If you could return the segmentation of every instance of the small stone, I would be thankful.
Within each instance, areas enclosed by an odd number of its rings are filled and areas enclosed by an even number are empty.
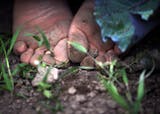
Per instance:
[[[27,99],[26,102],[29,103],[30,101],[30,99]]]
[[[19,80],[16,85],[16,87],[21,87],[23,84],[23,80]]]
[[[31,102],[27,105],[32,106],[34,104]]]
[[[37,106],[36,109],[37,112],[39,112],[41,108],[40,106]]]
[[[39,75],[41,74],[36,74],[35,78],[32,80],[32,86],[38,86],[39,83],[43,80],[43,76]]]
[[[33,96],[38,96],[40,94],[35,92],[34,91]]]
[[[30,82],[27,80],[26,79],[25,84],[26,86],[30,86]]]
[[[70,104],[72,109],[78,109],[79,107],[79,103],[75,102],[73,102]]]
[[[21,103],[21,100],[19,99],[17,100],[16,101],[17,104]]]
[[[79,110],[74,113],[76,114],[84,114],[82,113],[84,112]]]
[[[93,91],[89,93],[88,92],[87,96],[92,98],[96,96],[96,92],[93,92]]]
[[[85,96],[83,95],[76,95],[76,100],[77,102],[81,102],[81,103],[86,101],[87,100]]]
[[[97,109],[98,114],[104,114],[105,112],[105,110],[101,108],[97,108],[96,111]]]
[[[115,102],[112,100],[108,100],[106,101],[109,107],[112,108],[116,108],[116,102]]]
[[[38,67],[38,73],[37,73],[35,78],[33,79],[32,84],[33,86],[37,86],[44,78],[45,77],[48,70],[48,67]],[[55,68],[51,68],[49,71],[47,78],[47,82],[49,83],[53,83],[57,80],[58,80],[59,73],[59,69]]]
[[[72,109],[68,108],[65,110],[65,114],[73,114],[74,113]]]
[[[53,80],[58,80],[58,78],[59,70],[57,68],[53,68],[52,70],[51,68],[50,75],[48,77],[47,82],[53,82]]]
[[[75,87],[71,87],[68,89],[68,93],[72,95],[76,93],[77,91]]]
[[[102,92],[106,91],[105,87],[100,84],[99,84],[97,85],[96,85],[95,89],[99,91],[103,91]]]

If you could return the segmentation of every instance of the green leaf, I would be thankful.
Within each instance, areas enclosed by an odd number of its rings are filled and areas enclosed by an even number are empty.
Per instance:
[[[123,70],[125,69],[121,70],[123,82],[126,84],[124,85],[128,85],[128,80],[127,75],[125,70]]]
[[[51,84],[44,82],[40,82],[38,85],[39,89],[42,90],[50,89],[51,88]]]
[[[117,89],[115,85],[111,82],[107,81],[104,79],[102,81],[105,87],[108,91],[112,98],[122,107],[128,110],[129,108],[129,106],[126,100],[119,94]]]
[[[43,93],[44,96],[49,99],[52,98],[53,95],[52,94],[50,90],[44,90]]]
[[[41,39],[38,35],[31,33],[25,33],[24,36],[32,37],[39,42],[40,40],[41,42]]]
[[[4,43],[1,38],[0,40],[0,44],[2,47],[3,53],[4,51],[6,65],[7,69],[8,72],[6,74],[4,64],[0,64],[3,66],[1,66],[2,70],[2,74],[5,82],[6,83],[6,87],[7,87],[9,91],[12,91],[14,87],[13,77],[12,76],[9,63],[8,56],[5,48]]]
[[[71,42],[69,41],[67,42],[77,50],[83,53],[87,53],[87,49],[79,43],[75,42]]]
[[[37,28],[41,36],[42,36],[43,42],[47,49],[50,50],[50,46],[51,47],[49,42],[44,32],[39,28]]]
[[[141,102],[140,101],[136,101],[133,103],[133,107],[131,111],[132,111],[131,114],[138,114],[138,113],[140,110]]]
[[[13,71],[12,72],[13,77],[14,76],[19,72],[25,67],[28,65],[24,63],[20,63],[20,65],[19,63]]]
[[[79,70],[79,68],[77,67],[70,67],[64,71],[60,76],[62,78],[69,75],[73,75],[77,73]]]
[[[94,67],[86,66],[81,66],[78,68],[85,70],[91,70],[96,69]]]
[[[139,79],[139,83],[137,93],[137,101],[141,101],[143,99],[144,93],[144,80],[145,72],[147,71],[144,70],[141,74]]]
[[[12,81],[11,80],[9,76],[5,71],[4,64],[1,64],[1,68],[2,74],[5,84],[4,88],[5,86],[5,90],[6,88],[8,91],[12,91],[13,89]]]
[[[11,55],[10,54],[16,41],[20,32],[21,28],[20,26],[16,31],[11,39],[10,47],[9,48],[7,52],[7,55]]]
[[[48,76],[51,70],[51,65],[48,69],[47,67],[47,70],[43,79],[43,82],[46,82],[48,78]]]
[[[116,60],[112,61],[111,61],[109,69],[110,73],[110,75],[108,76],[112,77],[115,72],[114,69],[117,62]]]
[[[31,33],[24,33],[24,36],[27,37],[32,37],[36,35],[32,33]]]

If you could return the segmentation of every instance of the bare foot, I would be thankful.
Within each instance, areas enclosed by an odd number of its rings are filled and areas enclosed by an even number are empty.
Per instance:
[[[72,15],[65,1],[66,0],[15,0],[14,11],[14,31],[16,30],[18,26],[22,26],[23,24],[23,28],[20,34],[14,47],[14,52],[19,55],[20,55],[20,60],[25,63],[28,63],[32,65],[36,65],[39,60],[39,58],[41,58],[46,62],[51,64],[65,62],[69,61],[67,54],[67,37],[70,24],[72,17]],[[51,46],[51,50],[54,54],[55,55],[47,54],[46,52],[47,50],[45,46],[43,46],[39,47],[37,41],[31,37],[26,37],[25,38],[24,33],[33,33],[38,34],[37,31],[36,26],[37,26],[43,30],[48,38],[49,41]]]
[[[71,26],[69,32],[69,41],[76,42],[77,42],[84,46],[91,54],[92,55],[99,60],[104,61],[108,60],[108,56],[111,52],[111,50],[114,56],[114,51],[112,51],[112,50],[114,47],[114,43],[111,41],[104,43],[101,41],[100,29],[96,23],[93,14],[94,4],[94,0],[86,0],[81,7],[75,16],[71,24]],[[80,63],[80,61],[82,65],[86,65],[89,64],[89,66],[93,66],[93,62],[90,59],[90,57],[88,57],[83,53],[80,52],[76,50],[70,45],[68,45],[68,53],[69,59],[73,62]],[[109,49],[110,51],[109,50],[109,54],[107,53]]]

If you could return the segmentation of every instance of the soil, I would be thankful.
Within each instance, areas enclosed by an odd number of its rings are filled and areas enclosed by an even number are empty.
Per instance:
[[[53,84],[52,92],[54,93],[54,99],[48,99],[43,96],[41,92],[38,92],[37,88],[32,86],[31,82],[31,78],[23,77],[20,75],[14,76],[15,84],[14,92],[12,93],[5,91],[0,91],[0,114],[56,114],[54,113],[61,114],[123,114],[127,112],[118,105],[112,99],[105,89],[100,83],[96,75],[98,71],[94,70],[79,70],[77,73],[71,74],[59,80],[57,84]],[[142,41],[136,45],[125,55],[120,57],[120,62],[128,66],[127,72],[129,79],[130,83],[131,91],[136,98],[137,82],[140,74],[144,68],[150,69],[154,65],[147,61],[151,59],[149,57],[154,58],[156,64],[156,68],[152,74],[145,80],[145,87],[146,93],[144,98],[142,102],[142,108],[140,114],[160,114],[160,74],[159,67],[160,61],[159,63],[160,48],[159,44],[160,40],[157,35],[158,32],[153,32],[149,35]],[[13,69],[19,62],[19,58],[13,54],[10,57],[10,62]],[[137,62],[133,63],[133,60],[137,60],[137,58],[139,59]],[[67,69],[62,70],[68,70]]]

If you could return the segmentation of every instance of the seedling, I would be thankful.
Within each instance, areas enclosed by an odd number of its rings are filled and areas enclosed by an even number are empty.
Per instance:
[[[38,85],[38,91],[42,92],[45,97],[49,99],[53,97],[51,90],[52,85],[48,83],[47,82],[48,75],[50,71],[51,67],[50,66],[47,70],[45,75],[43,79]]]
[[[50,50],[50,46],[51,47],[46,35],[45,34],[43,31],[44,30],[41,30],[38,26],[37,28],[38,34],[32,33],[27,33],[23,35],[25,36],[32,37],[37,41],[39,46],[45,45],[48,50]]]
[[[91,57],[103,72],[103,75],[100,71],[98,74],[98,78],[99,76],[100,81],[106,89],[113,99],[114,100],[123,108],[130,114],[138,114],[141,108],[141,103],[144,96],[144,81],[146,74],[145,76],[145,71],[142,72],[139,79],[137,91],[137,96],[135,100],[133,100],[133,96],[131,94],[129,86],[129,83],[126,72],[124,68],[116,68],[117,62],[116,60],[110,61],[112,62],[103,63],[96,60],[88,53],[87,49],[86,49],[80,44],[76,42],[68,42],[69,44],[79,51],[86,54]],[[117,86],[118,84],[118,87],[125,88],[125,96],[120,94],[118,91]],[[121,78],[123,82],[118,81],[120,80]]]
[[[20,32],[21,28],[22,27],[18,28],[16,32],[14,33],[13,37],[5,42],[4,42],[2,38],[0,38],[0,54],[2,55],[4,56],[2,56],[4,60],[1,61],[3,61],[1,65],[0,66],[0,84],[1,82],[0,89],[3,90],[7,90],[11,92],[13,92],[14,88],[14,76],[15,76],[19,73],[23,75],[21,76],[24,76],[29,72],[32,70],[36,70],[32,68],[29,65],[22,63],[17,64],[15,68],[13,69],[10,68],[10,66],[9,57],[13,49],[15,43]]]
[[[12,50],[16,40],[19,34],[20,30],[20,28],[18,29],[17,30],[13,36],[10,42],[8,42],[6,43],[10,45],[9,46],[8,50],[5,49],[7,49],[6,45],[7,46],[3,41],[1,37],[0,40],[0,47],[1,45],[0,49],[1,55],[3,52],[4,56],[4,60],[5,58],[4,62],[5,64],[2,63],[0,67],[0,79],[1,79],[3,84],[2,84],[0,88],[3,89],[5,89],[9,91],[13,92],[14,88],[14,83],[13,76],[15,73],[17,69],[16,69],[12,71],[11,72],[9,60],[9,56]],[[7,72],[6,70],[7,68]]]

